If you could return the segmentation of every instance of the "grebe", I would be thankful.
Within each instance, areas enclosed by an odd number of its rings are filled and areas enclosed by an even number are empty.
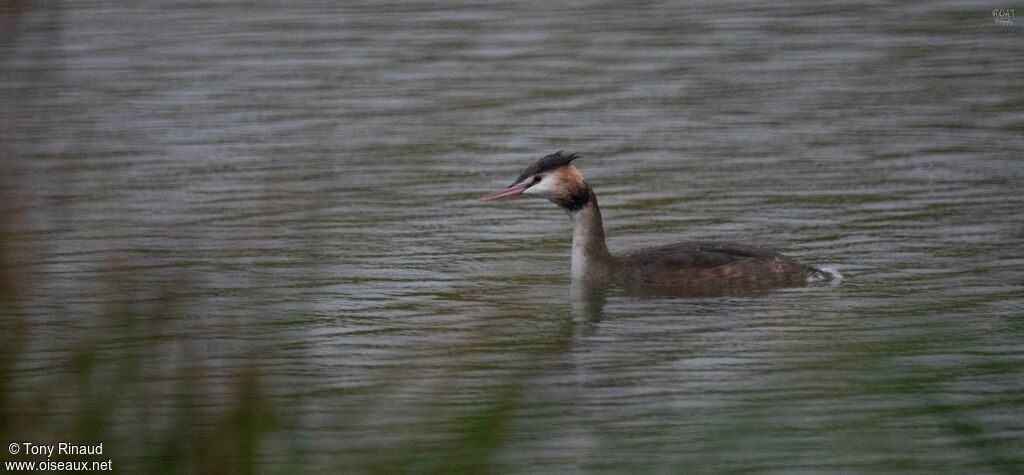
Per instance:
[[[833,276],[829,272],[801,264],[776,252],[753,246],[731,243],[707,242],[684,242],[640,250],[621,256],[613,256],[606,246],[602,220],[595,193],[584,176],[571,162],[579,157],[578,153],[564,154],[560,151],[544,157],[523,170],[517,179],[507,187],[484,196],[483,201],[496,201],[525,195],[547,198],[567,212],[573,223],[572,259],[571,266],[573,278],[588,281],[611,281],[669,288],[708,289],[758,289],[806,285],[811,280],[829,280]]]

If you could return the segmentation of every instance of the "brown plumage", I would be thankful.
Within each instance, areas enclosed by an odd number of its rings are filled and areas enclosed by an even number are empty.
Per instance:
[[[831,275],[770,250],[742,244],[709,242],[684,242],[640,250],[621,256],[614,256],[608,252],[596,195],[582,173],[570,162],[579,157],[558,152],[543,158],[525,169],[512,185],[483,197],[488,201],[528,195],[545,197],[565,210],[573,220],[573,242],[572,273],[573,277],[593,281],[618,281],[631,286],[682,290],[689,289],[697,293],[723,293],[732,289],[746,290],[805,285],[810,278],[829,279]]]

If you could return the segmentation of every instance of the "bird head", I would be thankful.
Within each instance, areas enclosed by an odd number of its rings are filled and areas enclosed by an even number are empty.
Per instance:
[[[579,157],[578,153],[566,154],[560,151],[540,159],[524,169],[512,184],[504,188],[483,196],[483,201],[496,201],[525,196],[544,197],[570,212],[580,209],[590,201],[592,194],[590,187],[584,176],[571,162]]]

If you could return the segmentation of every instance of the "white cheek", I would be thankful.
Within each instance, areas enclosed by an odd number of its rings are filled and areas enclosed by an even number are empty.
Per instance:
[[[524,191],[524,194],[544,196],[551,196],[555,189],[555,184],[556,180],[550,175],[545,175],[540,182],[532,186]]]

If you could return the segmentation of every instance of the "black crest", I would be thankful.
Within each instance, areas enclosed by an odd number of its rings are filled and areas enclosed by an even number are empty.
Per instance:
[[[553,170],[568,164],[574,160],[581,157],[578,153],[564,154],[562,150],[542,158],[524,169],[515,181],[517,183],[531,176],[541,173]]]

